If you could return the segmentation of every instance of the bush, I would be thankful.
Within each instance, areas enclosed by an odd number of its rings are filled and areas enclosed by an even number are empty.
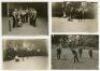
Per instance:
[[[7,49],[3,50],[3,59],[4,61],[9,60],[15,59],[14,58],[16,54],[16,53],[13,48],[5,48]]]

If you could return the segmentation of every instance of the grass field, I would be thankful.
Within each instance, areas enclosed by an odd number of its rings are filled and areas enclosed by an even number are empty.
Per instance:
[[[73,61],[73,57],[72,53],[69,48],[63,48],[62,50],[61,59],[59,60],[57,60],[56,55],[56,49],[54,48],[52,48],[52,69],[83,69],[81,70],[85,69],[83,70],[87,69],[91,70],[94,69],[92,70],[97,69],[98,69],[98,51],[96,50],[93,51],[93,59],[90,59],[88,55],[88,50],[86,49],[83,50],[82,58],[79,58],[80,63],[79,61],[79,63],[74,63]]]

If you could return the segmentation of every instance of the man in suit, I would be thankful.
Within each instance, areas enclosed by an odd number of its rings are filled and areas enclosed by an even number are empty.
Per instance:
[[[35,28],[36,24],[37,15],[37,11],[35,9],[31,9],[31,10],[30,14],[31,12],[30,16],[30,25],[34,26]]]

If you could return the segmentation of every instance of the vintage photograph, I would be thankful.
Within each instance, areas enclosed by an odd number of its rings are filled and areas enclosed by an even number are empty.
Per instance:
[[[48,41],[45,39],[36,39],[30,40],[26,39],[16,40],[18,39],[14,40],[11,40],[7,39],[6,41],[4,38],[3,43],[3,69],[6,70],[47,70],[48,68]]]
[[[56,32],[59,33],[64,32],[62,33],[69,32],[87,32],[91,33],[98,32],[98,21],[97,16],[98,8],[97,10],[98,3],[96,2],[78,1],[65,1],[63,2],[53,2],[52,5],[52,32]]]
[[[74,69],[81,70],[94,70],[98,69],[99,65],[98,62],[99,64],[99,36],[97,35],[73,35],[69,34],[71,35],[52,35],[52,50],[51,54],[52,52],[52,57],[51,61],[52,69],[61,70],[70,70]]]
[[[26,35],[33,36],[37,35],[35,36],[40,35],[48,35],[48,8],[47,10],[48,6],[47,2],[3,2],[2,5],[2,28],[3,32],[2,30],[3,35],[20,35],[18,36],[23,35],[21,36]]]

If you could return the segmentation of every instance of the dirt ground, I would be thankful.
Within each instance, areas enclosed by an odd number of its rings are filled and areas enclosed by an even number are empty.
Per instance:
[[[72,21],[68,21],[68,18],[57,17],[53,17],[52,20],[52,31],[55,32],[97,32],[98,30],[98,23],[97,19],[87,19],[83,20],[73,19]]]
[[[25,35],[23,36],[28,35],[32,36],[35,35],[47,35],[48,33],[48,23],[46,19],[44,18],[39,18],[41,17],[37,18],[36,24],[37,26],[36,27],[32,26],[28,23],[22,23],[24,24],[20,27],[14,28],[12,28],[12,31],[9,31],[9,21],[8,23],[9,19],[7,17],[3,17],[2,24],[3,29],[2,27],[3,31],[3,35],[23,35],[21,36]],[[12,18],[11,20],[11,24],[14,24],[12,22]]]
[[[30,58],[25,57],[24,59],[22,58],[21,57],[19,62],[14,61],[16,60],[7,61],[3,62],[3,69],[6,70],[29,70],[27,69],[31,70],[35,70],[38,69],[36,70],[40,69],[38,70],[44,69],[42,70],[47,69],[48,69],[48,58],[44,56],[36,56],[32,57],[28,57]]]

